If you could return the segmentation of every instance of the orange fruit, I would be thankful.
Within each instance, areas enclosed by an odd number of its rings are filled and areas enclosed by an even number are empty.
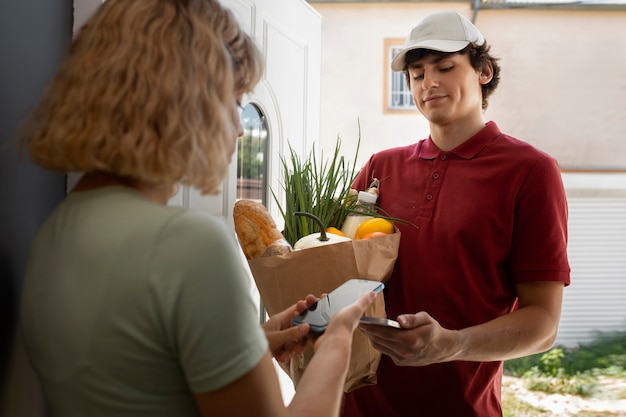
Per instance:
[[[374,232],[381,232],[386,234],[390,234],[395,232],[394,226],[393,222],[386,219],[380,218],[373,218],[365,221],[359,225],[355,232],[355,239],[362,239],[364,236]]]
[[[384,236],[388,234],[389,233],[380,232],[376,231],[378,232],[372,232],[361,237],[360,239],[367,239],[380,236]]]
[[[328,227],[326,230],[327,233],[329,233],[341,236],[347,236],[342,231],[334,227]]]

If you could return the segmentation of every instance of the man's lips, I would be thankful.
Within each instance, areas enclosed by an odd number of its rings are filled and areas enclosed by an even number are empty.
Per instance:
[[[431,95],[424,98],[423,101],[425,103],[441,100],[441,99],[445,98],[445,95]]]

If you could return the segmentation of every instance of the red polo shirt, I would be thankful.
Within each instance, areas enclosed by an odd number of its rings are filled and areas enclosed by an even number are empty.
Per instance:
[[[446,329],[460,329],[483,323],[512,311],[516,306],[515,283],[538,281],[559,281],[569,285],[569,266],[567,258],[567,204],[559,167],[554,159],[526,143],[501,133],[496,124],[490,121],[479,133],[449,152],[441,152],[430,138],[408,146],[386,150],[372,156],[355,181],[354,188],[366,189],[374,176],[380,180],[379,206],[390,215],[410,221],[413,225],[397,224],[402,234],[397,264],[385,291],[386,307],[389,318],[405,313],[428,312]],[[500,416],[502,362],[454,362],[418,367],[398,367],[384,354],[379,367],[377,385],[361,388],[345,395],[342,417],[393,417],[418,416],[431,417]]]

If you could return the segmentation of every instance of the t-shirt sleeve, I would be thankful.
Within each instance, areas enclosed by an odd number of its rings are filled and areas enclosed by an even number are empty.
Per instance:
[[[180,365],[193,393],[208,392],[229,384],[244,375],[257,365],[269,346],[259,322],[258,310],[250,295],[250,280],[235,242],[235,237],[221,221],[204,213],[188,211],[174,218],[163,231],[153,258],[152,277],[153,287],[160,306],[160,317],[165,337]]]

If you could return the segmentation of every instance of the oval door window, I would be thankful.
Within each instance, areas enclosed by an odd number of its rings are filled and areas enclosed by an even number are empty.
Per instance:
[[[241,121],[243,129],[243,136],[239,138],[238,142],[237,163],[237,199],[250,199],[258,201],[266,205],[267,191],[267,176],[268,128],[266,119],[260,108],[252,103],[248,103],[241,112]]]

